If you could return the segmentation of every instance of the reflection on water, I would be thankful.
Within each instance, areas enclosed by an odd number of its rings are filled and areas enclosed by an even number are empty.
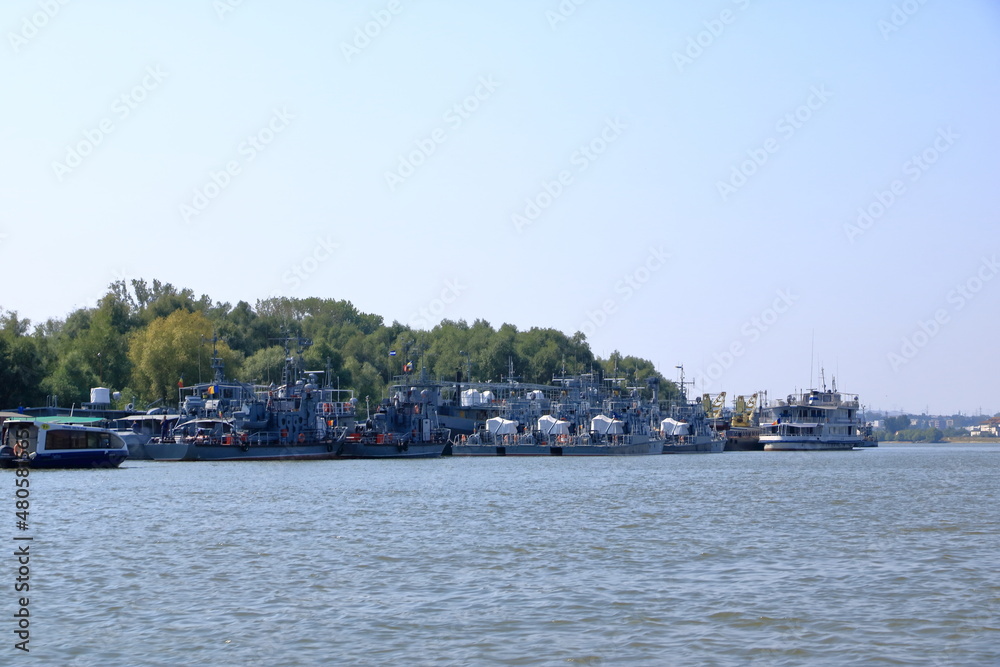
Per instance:
[[[984,664],[1000,662],[1000,521],[995,498],[1000,447],[892,445],[869,451],[791,453],[741,452],[718,455],[592,459],[471,459],[262,463],[126,463],[121,470],[32,472],[32,656],[41,664],[93,665],[534,664],[860,664],[881,661],[911,664]]]

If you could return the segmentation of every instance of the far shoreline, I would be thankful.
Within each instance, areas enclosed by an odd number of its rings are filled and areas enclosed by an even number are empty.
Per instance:
[[[996,444],[1000,445],[1000,438],[992,437],[987,438],[977,437],[964,437],[959,436],[955,437],[946,437],[939,441],[932,442],[924,441],[890,440],[880,440],[878,444],[931,444],[935,445],[960,444]]]

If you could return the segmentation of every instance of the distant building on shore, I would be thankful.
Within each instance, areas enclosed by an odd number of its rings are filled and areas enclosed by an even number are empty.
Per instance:
[[[993,417],[980,424],[969,427],[970,435],[982,437],[996,437],[1000,436],[1000,417]]]

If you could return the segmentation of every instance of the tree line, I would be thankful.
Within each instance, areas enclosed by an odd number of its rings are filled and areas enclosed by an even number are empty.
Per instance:
[[[677,386],[660,375],[651,361],[615,352],[604,360],[593,354],[582,332],[569,336],[555,329],[534,327],[524,332],[507,323],[495,329],[488,321],[444,321],[429,330],[414,329],[398,322],[386,324],[381,316],[358,311],[348,300],[276,297],[256,301],[254,307],[242,300],[233,306],[164,282],[139,280],[113,282],[95,307],[77,309],[63,319],[51,318],[38,325],[0,308],[0,408],[44,405],[56,400],[62,407],[89,401],[91,387],[105,386],[122,393],[117,407],[176,403],[178,385],[211,381],[213,349],[224,364],[227,378],[262,384],[280,383],[285,359],[284,338],[308,338],[314,343],[302,353],[307,369],[330,370],[330,383],[376,401],[387,394],[387,387],[409,361],[417,371],[423,366],[434,379],[454,379],[458,371],[472,381],[500,381],[512,374],[521,382],[548,384],[555,375],[589,373],[625,378],[641,387],[650,376],[661,379],[661,398],[668,399],[678,395]]]
[[[882,427],[875,433],[879,440],[886,441],[923,442],[936,443],[943,442],[945,438],[964,437],[969,436],[969,432],[962,427],[983,422],[984,416],[953,415],[950,418],[954,425],[943,429],[928,425],[929,418],[925,415],[904,415],[885,417],[882,421]]]

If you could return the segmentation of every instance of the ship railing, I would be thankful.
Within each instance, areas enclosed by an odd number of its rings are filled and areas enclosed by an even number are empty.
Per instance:
[[[450,441],[455,444],[474,444],[490,446],[506,446],[522,444],[537,444],[538,440],[532,433],[523,433],[500,435],[491,433],[484,429],[468,436],[463,435],[450,438],[450,429],[439,429],[443,431],[448,431]],[[432,429],[432,442],[438,442],[435,438]]]
[[[768,402],[765,407],[810,406],[838,406],[854,408],[859,408],[860,402],[857,397],[847,399],[841,398],[841,394],[836,394],[835,397],[828,397],[825,395],[814,396],[808,393],[803,393],[796,395],[790,395],[785,398],[774,399]]]
[[[629,434],[619,434],[615,435],[608,435],[604,436],[604,439],[607,444],[618,445],[629,445],[633,444],[633,435]]]
[[[320,402],[317,408],[317,413],[329,418],[334,417],[352,417],[356,415],[356,407],[349,402]]]
[[[338,439],[342,433],[330,428],[324,430],[314,429],[304,429],[293,435],[286,430],[266,430],[249,433],[232,434],[230,441],[225,444],[259,446],[266,445],[292,445],[308,443],[313,444]]]

